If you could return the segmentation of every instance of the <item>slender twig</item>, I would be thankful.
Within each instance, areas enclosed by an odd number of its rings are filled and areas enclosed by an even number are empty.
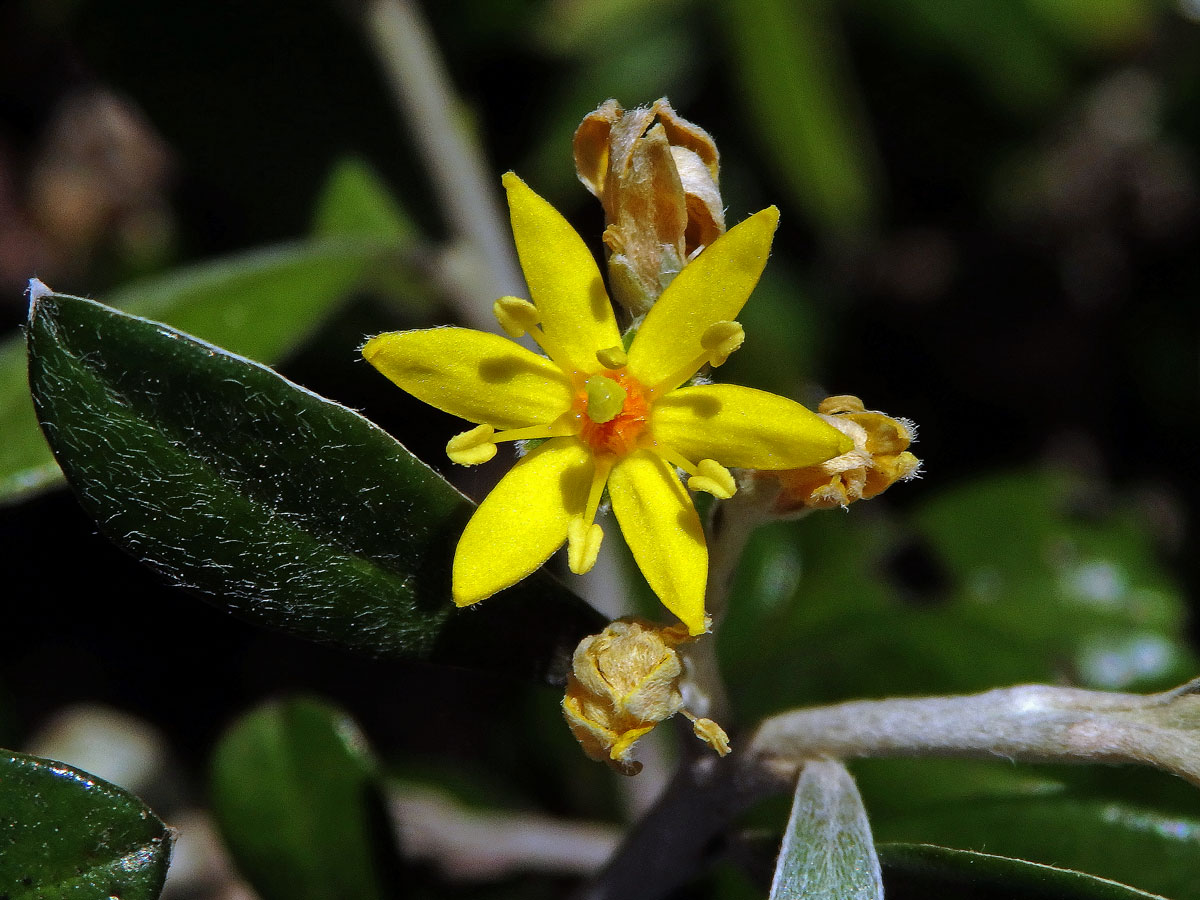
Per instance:
[[[728,695],[719,667],[716,651],[716,634],[724,617],[737,568],[751,535],[766,519],[764,507],[758,498],[745,496],[749,491],[742,490],[730,500],[714,504],[706,529],[709,548],[709,569],[705,603],[706,612],[711,616],[713,634],[682,648],[688,675],[684,688],[685,703],[695,715],[721,720],[729,715]]]
[[[572,875],[590,874],[599,869],[615,848],[620,836],[618,827],[601,823],[568,821],[544,815],[506,811],[488,811],[469,808],[442,791],[406,783],[396,783],[389,788],[388,802],[403,855],[409,860],[433,862],[447,877],[463,881],[493,880],[520,872],[541,872]]]
[[[788,790],[804,763],[813,759],[893,756],[995,758],[1035,762],[1141,763],[1164,769],[1200,786],[1200,683],[1200,678],[1172,691],[1147,696],[1038,685],[1024,685],[965,696],[860,701],[783,713],[765,721],[745,748],[723,761],[701,756],[684,766],[653,811],[637,824],[603,872],[578,895],[578,900],[657,900],[697,874],[712,857],[720,835],[737,813],[767,793]]]
[[[617,853],[597,878],[584,886],[575,896],[575,900],[652,900],[666,896],[702,871],[712,852],[714,843],[732,820],[768,789],[768,783],[759,780],[756,771],[731,761],[723,761],[711,755],[699,757],[683,765],[654,808],[634,826]],[[771,784],[777,790],[783,785]]]
[[[763,721],[747,752],[784,776],[808,759],[824,757],[939,756],[994,758],[1034,762],[1142,763],[1168,770],[1200,786],[1200,680],[1171,691],[1150,695],[1112,693],[1042,685],[1022,685],[965,696],[859,701],[832,706],[790,711]]]
[[[475,252],[469,255],[479,263],[467,262],[465,275],[470,295],[462,313],[467,322],[478,327],[494,327],[490,309],[496,297],[526,293],[498,195],[498,180],[490,175],[483,150],[473,136],[427,26],[412,0],[369,0],[363,21],[411,134],[423,158],[451,228],[461,240]]]

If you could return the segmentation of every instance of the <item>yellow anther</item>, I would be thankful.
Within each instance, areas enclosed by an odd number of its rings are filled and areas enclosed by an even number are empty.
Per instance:
[[[729,499],[736,493],[737,485],[730,471],[712,459],[703,459],[697,465],[697,474],[688,479],[688,487],[694,491],[705,491],[721,499]]]
[[[731,750],[727,733],[713,720],[706,718],[698,718],[684,708],[681,712],[692,722],[695,735],[707,744],[722,757],[726,756]]]
[[[514,339],[518,339],[535,327],[540,321],[540,315],[536,307],[529,301],[517,297],[507,296],[494,301],[493,312],[503,330]]]
[[[498,450],[493,439],[495,433],[492,425],[480,425],[475,428],[455,436],[447,443],[446,452],[451,461],[461,465],[479,465],[492,459]]]
[[[722,365],[734,351],[738,349],[744,341],[745,336],[744,329],[737,321],[720,321],[710,326],[703,334],[701,338],[701,345],[708,354],[708,363],[714,367]]]
[[[603,375],[597,375],[587,379],[584,386],[587,396],[586,412],[591,421],[597,424],[604,424],[613,420],[622,412],[627,396],[626,390],[616,381]]]
[[[627,355],[623,347],[619,345],[600,350],[596,354],[597,360],[605,367],[609,369],[619,369],[625,367],[628,363]]]
[[[568,564],[571,571],[576,574],[584,574],[592,569],[596,562],[603,537],[603,531],[600,525],[586,520],[582,516],[572,520],[568,526]]]

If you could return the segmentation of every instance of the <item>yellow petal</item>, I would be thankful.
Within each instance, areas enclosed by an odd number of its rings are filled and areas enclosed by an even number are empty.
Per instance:
[[[666,607],[682,621],[693,636],[706,631],[704,605],[708,558],[701,523],[689,496],[670,466],[659,457],[647,451],[639,451],[620,460],[613,468],[608,484],[613,510],[634,558],[649,584]]]
[[[611,305],[595,260],[581,238],[557,210],[511,172],[502,177],[507,192],[512,226],[518,254],[532,300],[539,312],[543,330],[551,340],[555,350],[567,358],[559,360],[564,366],[590,373],[599,370],[596,351],[621,344],[620,336]]]
[[[454,601],[458,606],[470,605],[514,584],[535,571],[566,541],[570,522],[582,513],[591,481],[592,456],[575,438],[557,438],[546,442],[517,463],[482,502],[467,525],[458,543],[453,565],[452,590]]]
[[[678,386],[695,374],[696,369],[687,370],[694,361],[698,367],[705,352],[701,342],[702,335],[715,323],[735,320],[758,281],[766,262],[779,216],[776,207],[769,207],[741,222],[704,250],[677,275],[646,316],[629,351],[629,369],[643,384],[664,390]]]
[[[407,392],[437,408],[476,423],[505,428],[551,423],[571,408],[572,396],[568,379],[554,363],[498,335],[462,328],[446,328],[386,333],[371,339],[363,348],[363,356],[383,374]]]
[[[735,385],[713,384],[676,389],[654,405],[650,426],[654,438],[688,459],[710,458],[726,466],[762,469],[788,469],[814,465],[853,449],[850,439],[798,403],[775,394]]]

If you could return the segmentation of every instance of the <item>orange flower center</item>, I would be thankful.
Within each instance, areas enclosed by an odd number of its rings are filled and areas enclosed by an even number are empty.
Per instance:
[[[574,407],[582,425],[579,437],[594,453],[624,456],[636,449],[647,422],[649,405],[643,386],[623,369],[605,371],[577,384]]]

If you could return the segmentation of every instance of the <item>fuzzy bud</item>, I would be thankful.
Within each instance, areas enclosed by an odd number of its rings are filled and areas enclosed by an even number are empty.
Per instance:
[[[676,647],[691,640],[684,626],[663,627],[634,617],[614,621],[599,634],[586,637],[576,648],[562,708],[569,727],[590,759],[604,761],[623,774],[635,775],[642,766],[631,758],[634,743],[663,721],[680,712],[693,721],[695,734],[723,755],[729,751],[728,738],[720,727],[709,719],[697,719],[684,709],[680,685],[684,669]]]

